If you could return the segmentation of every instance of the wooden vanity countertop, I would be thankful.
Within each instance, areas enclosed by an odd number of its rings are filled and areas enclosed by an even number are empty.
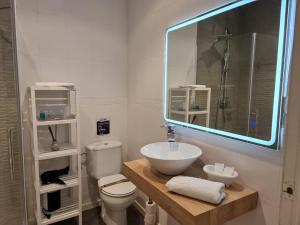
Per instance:
[[[152,169],[146,158],[132,161],[125,162],[123,166],[123,173],[142,191],[158,204],[162,208],[182,225],[220,225],[230,220],[246,213],[256,208],[258,200],[258,192],[246,186],[235,183],[231,185],[231,187],[225,189],[226,198],[221,204],[217,205],[212,204],[173,193],[168,192],[165,185],[168,180],[172,178],[172,176],[166,176]],[[203,174],[201,167],[198,168],[198,174]]]

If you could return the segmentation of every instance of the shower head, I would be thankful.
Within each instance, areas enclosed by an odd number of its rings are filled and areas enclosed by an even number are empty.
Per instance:
[[[213,40],[213,44],[217,44],[216,43],[226,40],[225,41],[231,38],[232,36],[232,35],[229,30],[230,29],[226,28],[224,34],[214,36],[216,37],[214,41]]]
[[[209,49],[206,50],[202,52],[201,57],[198,59],[202,60],[207,68],[211,67],[213,64],[222,59],[228,57],[228,54],[223,56],[220,53],[217,49],[215,45],[220,42],[223,41],[227,41],[231,38],[232,34],[230,32],[228,28],[226,28],[224,32],[224,34],[218,35],[215,36],[216,39],[213,42]],[[226,46],[227,44],[226,52],[229,48],[229,43],[227,42]]]
[[[215,44],[222,41],[227,40],[231,38],[232,34],[227,34],[229,35],[217,35],[215,40],[212,42]]]

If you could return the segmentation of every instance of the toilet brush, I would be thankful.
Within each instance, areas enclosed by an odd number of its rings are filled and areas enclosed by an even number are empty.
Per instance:
[[[55,125],[55,136],[54,136],[51,126],[48,126],[48,129],[51,135],[52,139],[51,150],[54,151],[58,151],[59,149],[59,144],[58,146],[56,138],[57,132],[57,125]]]

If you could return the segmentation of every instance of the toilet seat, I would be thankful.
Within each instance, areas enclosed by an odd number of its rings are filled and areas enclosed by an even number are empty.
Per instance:
[[[106,187],[102,188],[101,191],[104,194],[108,196],[115,197],[125,197],[130,195],[134,193],[136,189],[136,187],[132,182],[128,181],[124,182],[116,184]],[[103,186],[108,184],[122,180],[127,178],[124,175],[120,174],[114,174],[116,175],[107,176],[102,178],[98,180],[98,185],[99,189]]]

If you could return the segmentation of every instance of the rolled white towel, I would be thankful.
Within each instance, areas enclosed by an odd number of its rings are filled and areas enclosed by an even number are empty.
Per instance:
[[[176,192],[176,193],[197,199],[215,204],[219,204],[225,197],[225,195],[224,190],[225,186],[223,183],[215,182],[203,179],[191,177],[183,176],[176,176],[169,180],[166,184],[168,191]]]

